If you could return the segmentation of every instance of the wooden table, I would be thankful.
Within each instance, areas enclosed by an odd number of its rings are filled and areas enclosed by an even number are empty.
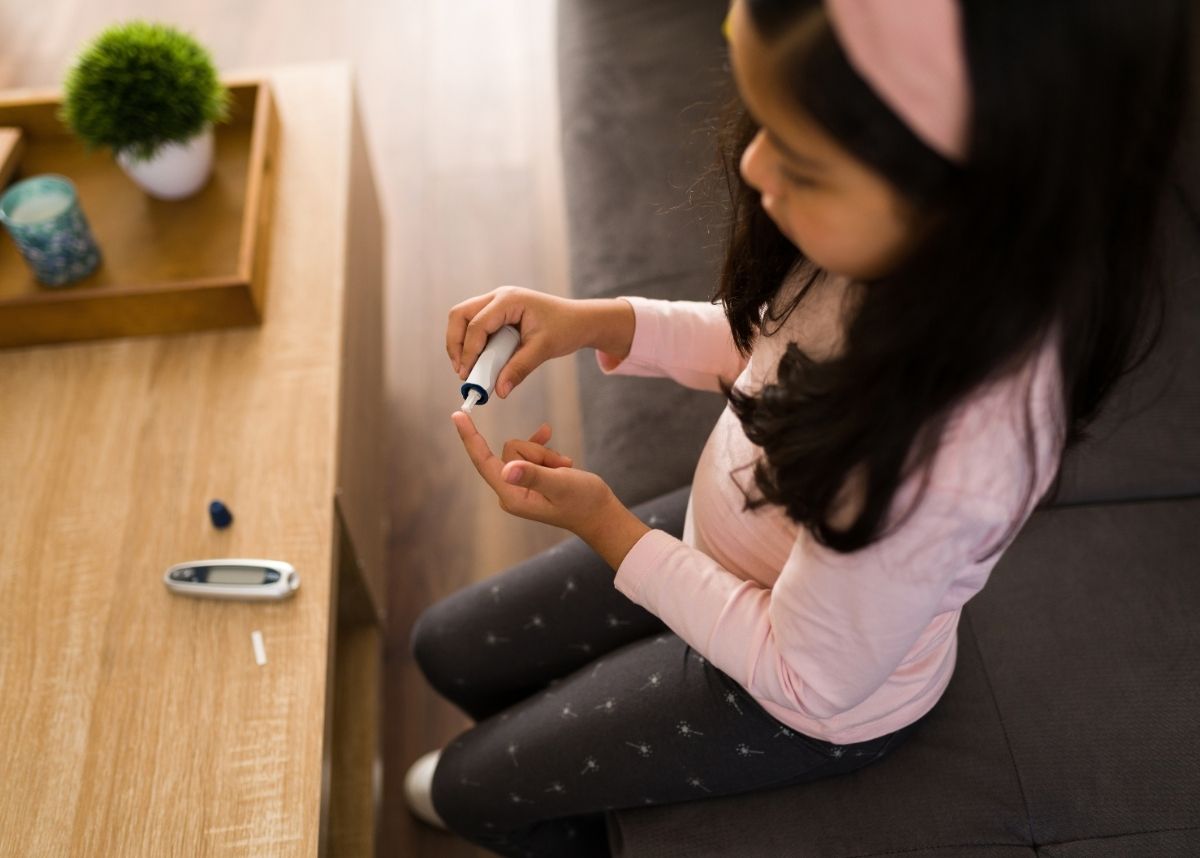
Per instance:
[[[0,855],[146,856],[370,854],[374,841],[384,538],[381,451],[381,219],[347,66],[326,65],[269,70],[281,123],[265,321],[261,328],[0,350]],[[273,605],[206,601],[171,595],[160,580],[168,566],[181,561],[217,557],[265,557],[292,562],[303,580],[295,598]],[[226,531],[211,526],[206,506],[222,498],[236,518]],[[261,630],[267,662],[257,665],[251,639]]]

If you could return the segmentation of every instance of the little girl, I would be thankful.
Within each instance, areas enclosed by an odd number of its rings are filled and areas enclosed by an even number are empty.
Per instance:
[[[590,346],[609,374],[664,376],[729,399],[696,466],[691,490],[629,511],[601,479],[549,448],[549,426],[493,454],[465,413],[453,417],[468,456],[507,512],[567,529],[580,537],[427,609],[413,631],[414,652],[432,685],[476,720],[476,726],[414,766],[406,784],[415,812],[503,855],[605,855],[607,810],[707,798],[831,777],[867,766],[891,751],[938,702],[954,671],[959,614],[1056,478],[1061,459],[1136,353],[1153,300],[1148,272],[1156,213],[1187,87],[1189,0],[1100,5],[1088,0],[734,0],[725,27],[741,110],[722,149],[732,200],[732,231],[715,303],[632,298],[572,301],[509,286],[466,301],[451,311],[446,346],[452,366],[464,379],[492,331],[517,324],[523,338],[496,386],[501,399],[542,362]]]

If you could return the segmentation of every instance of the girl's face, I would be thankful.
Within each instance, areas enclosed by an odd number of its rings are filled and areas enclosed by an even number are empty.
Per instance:
[[[915,235],[916,214],[903,197],[881,176],[846,151],[789,97],[775,70],[786,52],[825,24],[823,11],[818,7],[786,37],[770,48],[759,38],[742,0],[733,0],[728,31],[734,78],[743,103],[760,128],[741,159],[740,172],[744,180],[760,194],[763,208],[784,235],[820,268],[855,279],[871,279],[885,274],[897,264]]]

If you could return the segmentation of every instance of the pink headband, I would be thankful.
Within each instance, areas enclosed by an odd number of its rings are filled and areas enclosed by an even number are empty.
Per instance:
[[[890,108],[929,146],[953,162],[962,162],[966,157],[970,97],[963,45],[958,0],[825,0],[834,30],[851,64]]]

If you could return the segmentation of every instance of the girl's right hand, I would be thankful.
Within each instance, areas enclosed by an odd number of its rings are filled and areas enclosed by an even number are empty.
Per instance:
[[[519,328],[521,343],[498,376],[495,391],[502,399],[545,360],[570,354],[586,346],[600,347],[620,358],[628,354],[634,323],[633,311],[628,302],[617,300],[572,300],[513,286],[504,286],[458,304],[449,313],[446,335],[446,350],[452,366],[461,379],[466,380],[490,335],[506,324]]]

